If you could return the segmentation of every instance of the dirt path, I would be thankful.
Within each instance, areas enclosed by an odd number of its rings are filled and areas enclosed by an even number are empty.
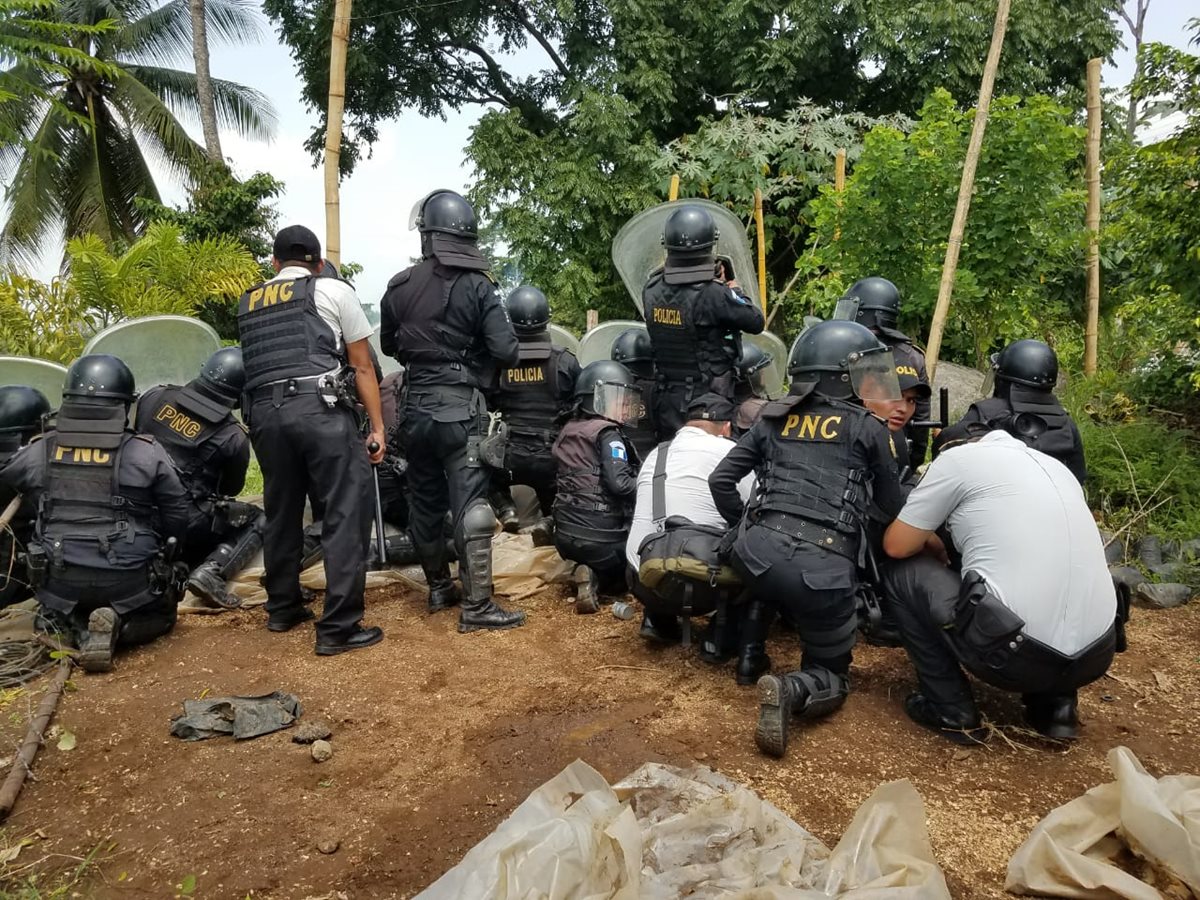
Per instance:
[[[856,654],[853,695],[841,713],[799,733],[782,763],[762,757],[753,745],[754,691],[734,685],[731,670],[713,670],[679,648],[651,650],[636,635],[636,622],[575,615],[556,588],[523,603],[531,623],[517,632],[459,636],[453,613],[427,617],[417,594],[378,592],[370,598],[368,622],[384,626],[388,639],[377,649],[327,659],[313,656],[311,630],[276,636],[265,631],[262,611],[186,618],[168,639],[123,657],[109,676],[78,676],[56,719],[78,737],[74,751],[46,748],[5,832],[5,843],[42,833],[7,870],[9,885],[35,871],[49,885],[99,847],[72,897],[172,897],[190,875],[203,898],[409,897],[450,867],[537,786],[579,757],[614,781],[646,761],[707,764],[759,791],[832,846],[858,806],[881,781],[908,777],[925,799],[934,849],[957,898],[1000,897],[1006,861],[1039,817],[1109,776],[1103,754],[1117,744],[1129,745],[1153,774],[1198,770],[1194,735],[1200,731],[1200,608],[1138,613],[1131,627],[1132,652],[1119,657],[1112,674],[1084,693],[1085,738],[1068,750],[994,740],[989,748],[964,752],[907,722],[900,705],[913,680],[902,652],[863,647]],[[319,765],[284,732],[237,744],[226,738],[186,744],[168,736],[169,719],[205,690],[214,696],[287,690],[302,697],[306,718],[323,718],[334,728],[334,758]],[[36,704],[36,693],[11,701],[0,721],[4,746],[12,749],[23,730],[24,706]],[[1009,697],[987,693],[982,707],[994,719],[1015,724],[1019,710]],[[786,634],[770,646],[777,667],[796,661],[797,650]],[[315,849],[322,842],[339,843],[332,856]]]

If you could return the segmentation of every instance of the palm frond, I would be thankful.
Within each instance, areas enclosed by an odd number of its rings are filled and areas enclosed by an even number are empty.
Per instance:
[[[123,25],[113,39],[113,53],[119,58],[137,62],[148,61],[155,64],[176,63],[191,59],[192,49],[190,15],[186,0],[170,0],[163,5]]]
[[[58,108],[52,106],[46,112],[33,136],[19,154],[5,197],[7,220],[0,236],[0,256],[31,264],[38,259],[44,241],[61,221],[63,212],[60,189],[66,177],[64,156],[69,148],[86,136],[81,129],[66,120]]]
[[[270,101],[258,91],[231,81],[212,79],[217,115],[220,126],[248,138],[266,140],[274,135],[276,116]],[[196,89],[196,78],[194,74],[177,70],[145,66],[126,66],[126,72],[164,101],[175,114],[183,114],[193,118],[198,117],[198,103]]]
[[[113,102],[121,111],[127,123],[146,144],[151,156],[175,176],[186,178],[206,157],[202,148],[188,134],[171,109],[170,99],[159,89],[141,81],[148,71],[153,76],[157,73],[175,71],[132,66],[127,68],[114,87],[112,95]],[[191,78],[194,86],[194,76],[186,73],[176,73]]]
[[[206,22],[210,37],[215,37],[217,41],[229,44],[245,44],[260,40],[263,35],[260,16],[257,5],[246,0],[205,0]]]

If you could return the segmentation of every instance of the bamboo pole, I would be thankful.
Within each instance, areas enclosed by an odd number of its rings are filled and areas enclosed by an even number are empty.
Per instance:
[[[1100,288],[1099,234],[1101,210],[1100,203],[1101,88],[1101,58],[1094,58],[1087,62],[1087,141],[1086,172],[1087,192],[1086,226],[1089,234],[1086,275],[1087,318],[1085,332],[1084,374],[1090,377],[1097,371]]]
[[[977,106],[963,169],[957,203],[948,242],[935,310],[926,349],[926,360],[929,379],[933,379],[941,344],[969,209],[975,174],[980,154],[1010,9],[1010,0],[998,0],[993,32],[981,84]]]
[[[680,178],[678,174],[673,174],[669,186],[668,200],[673,202],[678,199],[680,184]]]
[[[767,312],[767,287],[766,270],[765,231],[763,209],[763,199],[761,190],[756,188],[754,196],[754,214],[756,226],[758,281],[761,305],[764,316]]]
[[[13,763],[0,789],[0,821],[6,819],[13,807],[31,770],[31,766],[42,743],[45,730],[56,709],[58,702],[62,695],[72,667],[70,659],[64,657],[59,663],[55,679],[41,701]]]
[[[589,331],[599,325],[599,317],[598,310],[594,309],[588,309],[586,312],[586,330]]]
[[[835,169],[834,186],[835,192],[840,194],[845,190],[846,168],[846,150],[842,148],[837,151],[835,158]],[[835,228],[834,239],[836,241],[840,239],[840,227]]]
[[[352,0],[336,0],[331,40],[330,65],[330,81],[327,114],[327,130],[325,146],[324,177],[326,216],[326,257],[336,265],[340,265],[340,218],[339,169],[345,97],[346,63]]]

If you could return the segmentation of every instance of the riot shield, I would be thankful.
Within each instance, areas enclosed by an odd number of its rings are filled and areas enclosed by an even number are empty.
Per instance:
[[[565,328],[552,322],[548,327],[552,345],[563,349],[570,350],[577,359],[580,357],[581,349],[581,344],[579,339],[575,335]]]
[[[219,336],[208,324],[191,317],[172,315],[158,315],[127,320],[111,326],[94,336],[85,347],[84,354],[108,354],[120,358],[133,371],[137,391],[142,392],[157,385],[172,384],[182,385],[196,377],[205,361],[222,346]]]
[[[771,363],[764,375],[763,382],[771,399],[778,399],[788,392],[787,364],[789,356],[789,349],[782,339],[770,332],[764,332],[758,335],[743,334],[743,340],[752,343],[771,357]]]
[[[610,359],[612,346],[617,337],[628,329],[637,328],[646,331],[645,323],[632,320],[612,320],[600,324],[586,333],[580,341],[579,363],[584,366],[596,361]]]
[[[50,403],[52,409],[56,409],[61,405],[62,391],[67,371],[66,367],[56,363],[29,357],[4,356],[0,358],[0,385],[21,385],[35,388],[43,394]]]
[[[399,362],[392,357],[384,355],[380,343],[380,327],[377,325],[372,334],[368,337],[368,341],[375,353],[384,377],[399,371],[403,368]]]
[[[613,241],[612,258],[626,288],[639,311],[643,313],[642,290],[651,273],[662,266],[665,258],[661,240],[666,219],[675,210],[684,204],[700,206],[712,215],[718,227],[719,235],[714,251],[715,257],[727,259],[732,265],[734,275],[744,293],[756,304],[761,306],[755,263],[744,225],[729,209],[712,201],[691,198],[661,204],[639,213],[623,225]]]

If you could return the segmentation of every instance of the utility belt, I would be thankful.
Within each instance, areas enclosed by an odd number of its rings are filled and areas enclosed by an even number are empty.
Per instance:
[[[345,367],[335,372],[312,376],[284,379],[260,386],[243,394],[243,415],[249,420],[252,405],[258,401],[269,400],[276,408],[280,407],[285,399],[302,395],[317,395],[330,410],[340,405],[352,412],[356,411],[357,401],[355,386],[355,369]]]
[[[860,535],[847,534],[825,526],[817,524],[790,513],[752,510],[747,518],[751,524],[763,527],[845,557],[857,563],[860,546]]]
[[[1068,656],[1025,633],[1025,622],[989,590],[985,580],[976,572],[968,571],[964,573],[952,631],[952,642],[963,663],[977,675],[996,687],[1016,692],[1047,692],[1073,690],[1102,676],[1110,664],[1117,642],[1117,627],[1115,623],[1097,639],[1073,655]]]

